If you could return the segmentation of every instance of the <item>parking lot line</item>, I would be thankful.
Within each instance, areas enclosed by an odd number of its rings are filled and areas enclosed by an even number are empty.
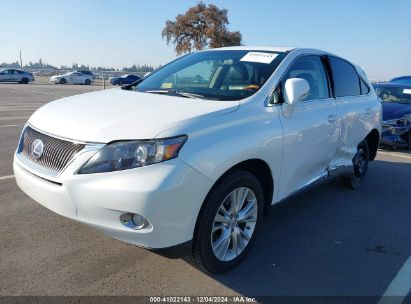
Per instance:
[[[405,298],[411,290],[411,255],[404,264],[393,280],[388,287],[378,304],[401,304]]]
[[[387,152],[378,151],[378,154],[382,154],[392,156],[396,156],[402,158],[411,159],[411,156],[403,155],[395,153],[391,153]]]
[[[0,128],[7,127],[16,127],[23,126],[23,124],[17,124],[15,125],[11,124],[9,125],[0,125]]]
[[[16,176],[12,175],[6,175],[8,176],[4,176],[0,177],[0,180],[4,180],[13,178]]]

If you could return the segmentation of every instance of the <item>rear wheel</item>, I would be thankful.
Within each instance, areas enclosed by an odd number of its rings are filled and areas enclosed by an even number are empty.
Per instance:
[[[213,273],[220,273],[228,270],[236,265],[239,261],[243,259],[254,241],[257,229],[263,213],[263,194],[261,186],[255,176],[245,171],[236,170],[225,176],[221,182],[213,188],[206,199],[198,217],[193,239],[193,246],[192,255],[186,258],[186,260],[204,272]]]
[[[369,156],[369,151],[368,144],[366,139],[359,144],[357,148],[357,152],[353,159],[353,171],[351,175],[343,178],[344,183],[347,187],[352,189],[356,189],[360,187],[367,174],[368,170]]]
[[[66,82],[67,82],[65,78],[61,78],[59,83],[62,84],[66,84]]]
[[[91,85],[91,80],[90,79],[86,79],[85,81],[85,85]]]

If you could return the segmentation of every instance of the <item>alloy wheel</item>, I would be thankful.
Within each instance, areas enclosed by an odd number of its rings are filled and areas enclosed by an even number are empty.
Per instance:
[[[240,255],[247,246],[254,232],[257,220],[258,210],[257,199],[255,193],[250,189],[246,187],[241,187],[234,190],[224,199],[219,208],[214,219],[211,234],[211,243],[213,252],[217,259],[221,261],[229,261],[234,259]]]

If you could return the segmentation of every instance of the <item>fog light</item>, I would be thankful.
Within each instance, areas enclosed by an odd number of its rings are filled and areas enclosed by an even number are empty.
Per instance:
[[[120,215],[120,222],[126,227],[131,228],[129,229],[139,230],[144,228],[148,226],[149,224],[147,220],[142,216],[138,214],[127,213]]]

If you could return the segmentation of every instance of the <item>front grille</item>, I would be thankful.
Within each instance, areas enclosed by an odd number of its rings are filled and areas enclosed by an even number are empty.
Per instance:
[[[57,174],[59,174],[73,158],[75,154],[82,150],[85,146],[84,144],[78,144],[53,137],[39,132],[28,126],[24,131],[22,137],[19,152],[27,158],[38,165],[52,171]],[[40,139],[43,143],[44,147],[41,157],[37,158],[32,155],[32,144],[36,139]]]

